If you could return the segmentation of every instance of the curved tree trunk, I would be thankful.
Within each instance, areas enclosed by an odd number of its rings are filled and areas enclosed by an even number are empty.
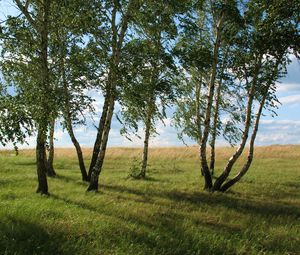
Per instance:
[[[88,177],[86,169],[84,162],[82,150],[80,145],[75,136],[74,132],[70,118],[66,118],[67,125],[67,129],[72,142],[76,150],[78,160],[81,173],[82,179],[84,181],[88,181]]]
[[[225,183],[220,189],[221,192],[225,192],[227,190],[241,179],[247,172],[253,160],[254,148],[254,144],[256,137],[258,129],[260,119],[263,109],[267,94],[268,93],[265,93],[260,103],[258,111],[256,115],[256,118],[251,137],[250,141],[250,145],[248,155],[247,160],[242,169],[235,177]]]
[[[257,82],[259,72],[261,65],[262,56],[259,56],[258,59],[254,72],[254,74],[250,90],[248,94],[248,99],[246,111],[246,117],[245,121],[243,134],[241,143],[235,152],[229,160],[223,171],[223,172],[216,180],[213,187],[213,190],[216,191],[220,190],[221,186],[227,178],[231,172],[232,168],[238,159],[241,155],[245,147],[248,138],[251,122],[252,113],[252,109],[254,98],[254,94]]]
[[[265,103],[268,93],[269,89],[272,84],[273,83],[269,83],[266,87],[261,100],[259,106],[256,116],[251,137],[250,142],[249,150],[247,160],[240,172],[233,178],[221,186],[219,190],[222,192],[224,192],[227,190],[241,179],[247,172],[248,171],[253,160],[254,154],[254,145],[256,137],[258,130],[260,120]],[[277,59],[277,60],[271,75],[270,76],[270,82],[272,81],[271,77],[275,77],[278,73],[277,74],[279,63],[282,56]],[[261,60],[263,58],[260,58],[260,62]]]
[[[61,69],[62,67],[63,84],[64,92],[66,97],[65,104],[65,108],[64,117],[66,124],[67,131],[76,150],[78,160],[82,178],[83,181],[88,181],[88,177],[86,169],[84,162],[83,155],[80,145],[75,136],[72,124],[71,112],[70,101],[70,96],[67,85],[65,68],[64,55],[62,59],[62,64]]]
[[[47,164],[47,172],[48,176],[52,177],[56,176],[56,173],[53,166],[54,156],[54,137],[55,123],[55,119],[53,119],[50,124],[49,142],[49,152]]]

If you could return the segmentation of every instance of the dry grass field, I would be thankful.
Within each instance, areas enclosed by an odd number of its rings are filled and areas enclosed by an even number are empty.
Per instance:
[[[187,159],[198,160],[198,146],[191,146],[187,147],[172,147],[154,148],[150,148],[150,159],[156,159],[156,158],[169,160],[176,159]],[[266,146],[258,147],[255,150],[255,159],[277,158],[288,159],[288,158],[295,159],[300,158],[300,145],[274,145],[270,146]],[[124,158],[129,159],[138,157],[142,154],[142,149],[138,148],[115,147],[107,149],[107,160]],[[55,148],[55,158],[68,158],[72,159],[76,158],[76,152],[74,148]],[[229,158],[236,148],[228,147],[218,147],[216,150],[217,156],[217,160],[225,160]],[[21,150],[20,154],[25,156],[32,157],[35,155],[35,150],[30,149],[28,150]],[[92,148],[83,148],[83,152],[85,159],[89,159],[92,152]],[[2,151],[2,154],[14,154],[13,152],[9,151]],[[247,151],[246,149],[244,153],[244,158],[246,157]]]

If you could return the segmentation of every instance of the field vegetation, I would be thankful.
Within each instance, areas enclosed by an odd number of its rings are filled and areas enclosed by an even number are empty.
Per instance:
[[[136,180],[127,177],[135,159],[141,156],[143,150],[134,148],[109,148],[99,184],[99,193],[84,192],[89,184],[82,181],[75,150],[56,148],[54,164],[57,176],[49,179],[50,196],[41,196],[33,192],[36,184],[35,150],[22,150],[17,157],[13,151],[0,151],[0,254],[7,254],[123,254],[248,254],[300,254],[300,146],[270,146],[256,148],[255,160],[247,175],[236,185],[226,193],[209,193],[203,190],[203,179],[200,172],[197,147],[152,148],[150,153],[148,174],[146,180]],[[217,148],[218,158],[216,168],[217,175],[222,170],[232,152],[230,148]],[[82,149],[86,161],[90,158],[92,149]],[[233,172],[241,166],[247,155],[243,154]]]

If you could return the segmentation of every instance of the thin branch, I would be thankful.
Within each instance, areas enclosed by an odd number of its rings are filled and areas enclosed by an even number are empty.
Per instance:
[[[20,0],[15,0],[16,3],[21,12],[23,13],[28,21],[34,28],[35,29],[39,32],[40,32],[40,29],[38,25],[37,24],[37,23],[32,17],[28,10],[28,5],[29,7],[30,0],[27,0],[25,4],[25,5],[24,7]]]

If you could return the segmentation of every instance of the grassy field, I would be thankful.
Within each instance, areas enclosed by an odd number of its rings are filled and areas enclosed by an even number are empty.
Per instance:
[[[47,254],[52,255],[65,254],[70,255],[85,254],[160,254],[181,255],[192,254],[300,254],[300,146],[274,146],[257,148],[256,158],[251,169],[242,181],[225,194],[209,194],[202,190],[203,181],[200,175],[197,148],[164,148],[151,150],[149,177],[146,181],[127,179],[133,160],[140,155],[141,150],[137,149],[116,148],[110,149],[100,179],[100,193],[86,193],[87,184],[80,181],[80,175],[74,151],[67,149],[58,149],[56,153],[55,168],[59,177],[49,179],[49,187],[50,197],[34,194],[37,185],[35,169],[34,151],[21,151],[19,156],[15,157],[11,151],[0,151],[0,254]],[[221,169],[230,154],[231,149],[218,148],[217,169]],[[83,152],[88,160],[91,151],[87,149]]]

